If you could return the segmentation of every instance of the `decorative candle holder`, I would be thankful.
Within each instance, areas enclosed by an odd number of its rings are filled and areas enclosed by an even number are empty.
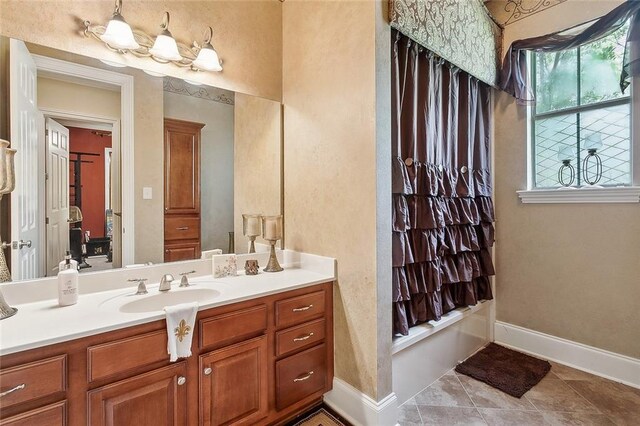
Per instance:
[[[262,222],[262,230],[263,238],[270,242],[270,253],[267,265],[264,269],[265,272],[278,272],[283,270],[278,261],[275,250],[275,245],[278,240],[282,238],[282,215],[275,216],[264,216]]]
[[[243,232],[244,236],[248,237],[250,241],[249,253],[255,253],[255,238],[261,234],[260,226],[262,216],[254,214],[243,214]]]

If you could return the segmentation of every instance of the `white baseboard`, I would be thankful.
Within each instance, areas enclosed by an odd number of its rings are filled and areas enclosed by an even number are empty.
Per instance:
[[[553,361],[625,384],[640,389],[640,359],[633,358],[543,333],[507,323],[496,321],[495,326],[495,342],[508,347]]]
[[[393,426],[397,424],[398,414],[398,407],[396,394],[392,393],[378,402],[353,387],[341,379],[333,378],[333,389],[324,396],[324,402],[351,423],[356,426],[366,426],[370,425],[383,426]]]

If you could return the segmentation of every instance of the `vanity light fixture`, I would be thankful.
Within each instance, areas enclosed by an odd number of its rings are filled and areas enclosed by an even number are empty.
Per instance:
[[[138,57],[148,57],[160,63],[171,63],[180,67],[188,68],[193,71],[211,71],[218,72],[222,71],[222,62],[211,43],[213,29],[209,26],[207,34],[202,45],[195,41],[189,46],[177,42],[169,30],[170,15],[165,11],[161,26],[161,33],[154,37],[137,30],[132,30],[121,15],[122,5],[122,0],[115,0],[115,9],[111,19],[106,27],[99,25],[92,25],[89,20],[84,20],[84,35],[104,42],[107,48],[124,55],[129,54]]]
[[[200,49],[196,58],[193,62],[193,66],[198,69],[208,71],[214,71],[218,72],[223,70],[222,69],[219,58],[217,53],[211,44],[211,40],[213,36],[213,31],[212,27],[208,27],[208,34],[202,46]]]
[[[153,47],[149,51],[153,58],[163,61],[181,61],[182,57],[178,51],[178,47],[176,42],[168,28],[169,26],[170,16],[168,12],[164,12],[163,20],[160,26],[162,30],[160,34],[156,38]]]
[[[102,41],[115,48],[120,49],[139,49],[140,45],[135,40],[132,29],[127,23],[121,14],[122,6],[122,0],[116,0],[114,12],[103,34],[99,36]]]

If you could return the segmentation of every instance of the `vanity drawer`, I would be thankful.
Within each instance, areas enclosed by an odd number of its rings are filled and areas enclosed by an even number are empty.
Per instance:
[[[91,382],[141,367],[168,360],[167,345],[167,333],[165,329],[153,332],[89,347],[87,351],[88,361],[88,380]]]
[[[323,391],[326,387],[327,371],[327,356],[325,344],[322,344],[292,356],[276,362],[276,405],[278,410],[285,408],[319,391]]]
[[[66,354],[54,357],[5,369],[0,372],[0,393],[5,394],[0,397],[0,408],[4,408],[32,400],[48,396],[66,390]]]
[[[319,316],[324,313],[325,307],[325,290],[319,291],[287,299],[277,301],[275,305],[275,315],[276,327],[284,327],[298,324]]]
[[[305,347],[312,346],[325,338],[325,320],[324,318],[307,323],[277,332],[276,333],[276,356],[280,356]]]
[[[32,410],[23,413],[15,416],[0,420],[0,426],[29,426],[33,425],[42,426],[62,426],[66,425],[66,401],[63,401]]]
[[[267,328],[267,308],[265,304],[257,306],[203,319],[199,321],[200,335],[200,348],[204,348],[214,346],[220,346],[237,342],[263,333]]]
[[[200,239],[200,217],[189,217],[179,216],[177,217],[165,216],[164,229],[164,239],[168,241],[177,240]]]

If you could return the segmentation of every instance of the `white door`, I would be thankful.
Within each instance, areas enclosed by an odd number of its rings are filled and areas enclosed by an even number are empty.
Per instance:
[[[69,248],[69,130],[52,119],[46,118],[46,139],[47,143],[46,160],[46,239],[47,257],[46,276],[57,276],[59,262],[64,259],[66,252]]]
[[[111,206],[113,213],[113,226],[112,247],[113,251],[112,264],[113,268],[118,268],[122,267],[122,242],[124,230],[122,228],[122,199],[121,195],[122,191],[121,186],[121,157],[120,134],[120,120],[113,124],[112,135],[111,177]]]
[[[10,107],[11,147],[17,150],[15,157],[15,175],[16,187],[11,196],[11,237],[12,241],[11,270],[13,280],[39,278],[39,256],[41,224],[39,220],[39,207],[38,178],[42,169],[38,163],[38,120],[39,112],[37,106],[37,68],[28,50],[22,41],[10,39]]]

